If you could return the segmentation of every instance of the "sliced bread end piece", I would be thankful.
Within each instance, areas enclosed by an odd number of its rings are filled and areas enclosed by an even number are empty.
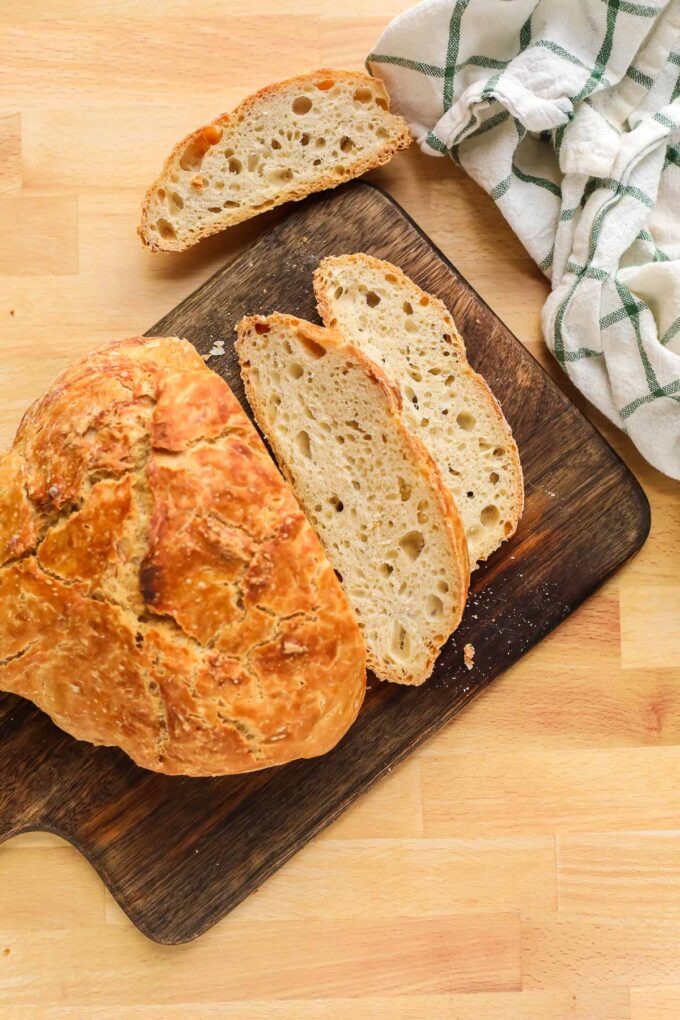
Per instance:
[[[467,535],[472,569],[515,533],[524,505],[523,477],[517,446],[499,405],[484,379],[473,370],[467,359],[464,343],[446,306],[437,298],[421,290],[399,267],[361,253],[323,259],[314,275],[314,285],[319,311],[325,325],[333,328],[375,362],[401,391],[405,424],[427,446],[457,504]]]
[[[243,101],[232,113],[219,116],[213,123],[190,134],[175,147],[144,200],[139,233],[144,244],[155,251],[181,251],[208,236],[289,200],[298,200],[315,191],[334,187],[390,160],[396,151],[409,145],[413,140],[405,120],[389,112],[389,98],[382,81],[360,72],[346,72],[327,68],[268,86]]]
[[[246,392],[257,420],[336,569],[367,643],[368,664],[380,678],[406,684],[420,684],[429,676],[440,648],[460,622],[470,581],[467,545],[459,514],[433,460],[419,440],[406,429],[401,417],[399,396],[378,367],[336,333],[277,312],[269,317],[250,317],[239,323],[237,349]]]

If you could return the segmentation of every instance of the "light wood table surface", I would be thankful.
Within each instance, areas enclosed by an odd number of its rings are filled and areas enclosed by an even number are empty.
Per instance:
[[[680,1005],[680,487],[648,467],[624,438],[591,410],[587,411],[641,480],[653,506],[652,534],[641,554],[445,730],[398,769],[221,923],[193,944],[171,948],[152,945],[132,927],[78,852],[51,836],[36,834],[15,839],[0,848],[0,1017],[4,1020],[200,1020],[340,1020],[678,1020]],[[183,256],[153,257],[142,250],[135,233],[140,198],[172,143],[268,81],[320,66],[359,67],[388,18],[408,5],[402,0],[0,0],[0,441],[10,441],[23,410],[72,359],[106,340],[142,332],[266,226],[266,220],[239,227]],[[516,334],[573,396],[543,348],[538,317],[548,286],[487,197],[445,160],[429,159],[413,149],[375,175],[437,243]]]

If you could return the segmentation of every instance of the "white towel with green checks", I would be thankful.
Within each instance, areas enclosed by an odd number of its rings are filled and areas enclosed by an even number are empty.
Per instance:
[[[648,461],[672,477],[680,479],[680,0],[425,0],[390,23],[367,60],[371,71],[385,80],[395,109],[405,116],[425,153],[451,156],[490,194],[537,264],[551,280],[553,289],[543,311],[546,343],[574,383],[609,418],[626,431]]]

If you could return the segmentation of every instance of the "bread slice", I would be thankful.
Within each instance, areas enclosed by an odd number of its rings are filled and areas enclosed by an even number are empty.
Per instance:
[[[359,72],[323,69],[266,87],[241,103],[231,114],[223,114],[211,124],[192,133],[175,147],[144,200],[139,232],[143,242],[153,250],[181,251],[210,235],[282,203],[303,198],[310,193],[335,186],[389,161],[395,152],[413,141],[405,120],[388,112],[388,96],[382,81]]]
[[[434,463],[422,444],[403,426],[398,392],[360,351],[334,332],[277,312],[267,318],[251,317],[239,323],[237,348],[246,391],[257,420],[336,569],[366,640],[369,665],[380,678],[406,684],[420,684],[429,676],[439,649],[461,619],[469,583],[467,548],[460,517]]]
[[[485,381],[468,364],[464,344],[446,307],[440,300],[424,292],[396,266],[364,254],[324,258],[313,276],[319,311],[326,326],[333,327],[385,370],[387,377],[399,386],[403,399],[403,415],[408,428],[424,443],[436,462],[460,512],[467,535],[471,568],[475,568],[515,532],[523,510],[523,478],[517,446],[501,409]]]

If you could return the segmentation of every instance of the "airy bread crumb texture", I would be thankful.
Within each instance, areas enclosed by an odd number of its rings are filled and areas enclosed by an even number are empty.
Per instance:
[[[320,313],[326,325],[335,328],[376,363],[401,389],[404,419],[409,429],[422,440],[438,465],[460,511],[468,539],[470,562],[473,569],[514,533],[523,509],[523,480],[518,451],[509,426],[487,383],[469,366],[463,342],[447,309],[440,300],[424,292],[396,266],[363,254],[324,258],[315,275],[315,289]]]
[[[245,319],[240,325],[237,346],[247,393],[257,418],[335,568],[364,633],[369,664],[380,678],[411,684],[422,683],[430,673],[439,649],[460,621],[469,582],[466,542],[458,514],[429,455],[402,425],[397,398],[379,370],[351,345],[345,345],[332,333],[289,316],[274,314],[268,318]]]
[[[390,160],[395,151],[409,145],[412,137],[404,120],[388,112],[388,97],[382,82],[365,74],[325,69],[267,87],[242,103],[232,114],[226,114],[184,139],[170,155],[161,174],[146,196],[139,233],[144,243],[154,250],[180,251],[207,236],[289,200],[298,200],[315,191],[336,186]]]

